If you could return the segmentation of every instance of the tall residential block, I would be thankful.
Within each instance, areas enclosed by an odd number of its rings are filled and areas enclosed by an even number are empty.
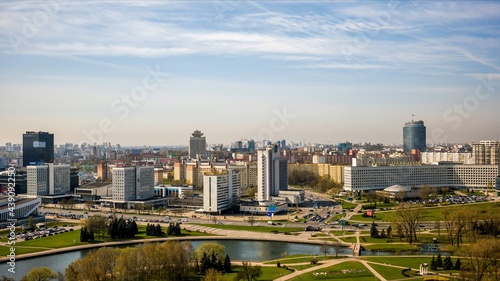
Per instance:
[[[216,213],[229,209],[240,202],[240,176],[238,172],[232,169],[229,169],[221,172],[214,170],[212,172],[206,173],[203,177],[203,208],[205,212]]]
[[[36,196],[51,195],[64,194],[70,192],[70,165],[55,165],[51,163],[47,164],[33,165],[27,166],[27,194],[30,196]]]
[[[189,144],[188,153],[190,158],[197,158],[198,156],[203,158],[207,156],[206,145],[206,140],[201,131],[197,130],[192,133],[192,135],[189,139]]]
[[[54,163],[54,135],[47,132],[39,132],[27,131],[23,136],[23,167],[30,165],[35,165],[40,162],[47,163]]]
[[[475,164],[482,165],[494,165],[498,164],[500,151],[500,141],[492,141],[484,140],[477,143],[472,143],[474,162],[475,160]]]
[[[426,128],[423,121],[413,121],[406,123],[403,129],[403,148],[405,153],[410,154],[413,149],[417,149],[421,152],[426,152]]]
[[[286,158],[281,158],[279,146],[276,144],[257,151],[257,199],[260,201],[266,201],[271,200],[271,197],[278,196],[280,190],[288,190],[288,181],[287,162]]]
[[[112,190],[113,188],[112,196],[114,201],[124,202],[128,201],[148,199],[154,197],[154,167],[150,166],[139,166],[137,167],[116,167],[112,169],[113,178],[112,183]]]

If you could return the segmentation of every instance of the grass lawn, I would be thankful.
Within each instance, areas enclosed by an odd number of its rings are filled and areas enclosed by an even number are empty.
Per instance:
[[[343,241],[349,243],[356,243],[357,241],[356,237],[341,237],[343,238],[339,238]]]
[[[315,233],[317,234],[313,234],[312,237],[329,237],[329,235],[328,234],[320,233]]]
[[[350,231],[344,230],[346,231],[342,231],[338,230],[340,231],[331,231],[332,234],[336,236],[342,236],[351,235],[355,235],[355,231]]]
[[[342,208],[345,209],[355,209],[353,208],[357,207],[358,204],[348,202],[344,201],[341,204]]]
[[[368,245],[362,244],[363,248],[370,251],[376,251],[378,250],[383,251],[396,252],[395,253],[399,251],[408,251],[406,250],[415,251],[419,251],[420,247],[419,246],[414,244],[412,245],[406,243],[404,244],[394,244],[396,243],[389,244],[385,244],[379,243],[381,244],[374,244]]]
[[[80,242],[80,230],[76,230],[55,235],[15,243],[17,255],[52,249],[91,244],[88,242]],[[153,236],[146,236],[145,230],[145,226],[139,224],[139,231],[133,239],[144,239],[157,238]],[[185,236],[210,236],[209,234],[197,232],[182,230],[180,237]],[[112,239],[108,236],[107,236],[91,243],[97,243],[119,241],[131,240],[127,238],[121,239]],[[5,256],[10,252],[10,245],[0,245],[0,255]],[[165,233],[167,228],[162,228]]]
[[[320,280],[341,280],[372,281],[375,279],[374,275],[362,264],[358,262],[345,262],[326,268],[311,272],[307,272],[302,275],[290,280],[297,281]],[[325,272],[328,274],[322,275],[314,276],[313,272],[314,273],[320,273]],[[352,270],[352,272],[346,272],[345,274],[340,270]]]
[[[375,264],[370,263],[369,265],[385,278],[389,280],[401,279],[406,278],[402,273],[402,269],[388,266],[386,266]]]
[[[442,221],[443,219],[442,211],[446,208],[462,208],[484,210],[490,208],[495,202],[486,202],[484,203],[461,204],[459,205],[447,205],[443,207],[424,207],[425,215],[423,221]],[[371,222],[372,220],[386,222],[396,221],[397,217],[395,211],[383,211],[381,212],[376,212],[376,217],[374,218],[364,217],[360,214],[353,215],[351,219],[353,221]]]
[[[308,265],[298,265],[294,266],[294,265],[288,267],[290,267],[296,269],[298,271],[306,269],[320,265],[321,264],[314,264],[316,265],[310,264]]]
[[[418,269],[421,263],[426,263],[430,264],[432,257],[428,256],[413,256],[411,257],[363,257],[364,260],[370,261],[378,263],[383,263],[405,267],[409,267],[411,268]],[[439,269],[434,272],[443,273],[451,273],[456,274],[460,271],[454,270],[445,270]],[[456,258],[452,257],[452,262],[454,263],[456,262]],[[376,267],[372,264],[371,264],[374,269]],[[382,274],[384,277],[386,276]],[[443,258],[444,260],[444,255]]]
[[[292,271],[281,268],[275,267],[261,267],[263,273],[262,276],[257,279],[260,281],[271,281],[286,275],[292,273]],[[238,272],[241,268],[240,266],[232,266],[232,271],[234,271],[230,273],[225,275],[227,281],[228,280],[232,280],[236,277]]]
[[[262,226],[253,226],[227,225],[205,224],[193,224],[202,226],[215,228],[219,229],[230,230],[252,231],[254,232],[273,233],[271,232],[276,231],[280,233],[304,231],[304,228],[292,227],[286,227],[276,226],[272,227]]]

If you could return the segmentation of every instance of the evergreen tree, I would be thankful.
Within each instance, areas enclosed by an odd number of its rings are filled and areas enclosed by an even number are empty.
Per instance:
[[[461,263],[460,258],[457,258],[456,263],[455,261],[454,269],[457,270],[461,270]]]
[[[226,257],[224,261],[224,272],[229,273],[231,272],[231,261],[228,255],[226,255]]]
[[[203,275],[205,275],[205,273],[210,267],[211,269],[211,263],[210,259],[207,255],[206,253],[203,253],[200,263],[200,273]]]
[[[371,238],[379,238],[379,234],[377,229],[374,223],[372,223],[370,231],[370,234]]]
[[[162,236],[163,233],[161,228],[160,224],[157,224],[156,227],[155,232],[155,236]]]
[[[436,261],[436,267],[441,268],[443,267],[443,261],[440,253],[438,253]]]
[[[430,263],[430,269],[433,270],[437,270],[437,263],[434,256],[432,256],[432,259]]]
[[[134,237],[138,232],[138,227],[135,221],[133,219],[130,224],[131,226],[131,237]]]
[[[83,227],[80,232],[80,242],[88,242],[88,235],[85,227]]]
[[[443,268],[445,270],[450,270],[454,268],[453,263],[450,256],[447,256],[444,261]]]
[[[391,238],[392,234],[392,227],[393,226],[389,225],[386,231],[387,237],[390,238]]]
[[[387,238],[385,237],[387,236],[385,231],[383,228],[380,235],[380,238]]]

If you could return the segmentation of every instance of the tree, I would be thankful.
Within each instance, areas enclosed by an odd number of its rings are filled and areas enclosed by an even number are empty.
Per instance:
[[[460,258],[457,258],[456,263],[455,261],[454,269],[457,270],[461,270],[461,263]]]
[[[222,274],[222,273],[216,270],[217,269],[209,268],[205,273],[203,279],[202,277],[202,281],[223,281],[226,279]]]
[[[199,246],[195,252],[196,256],[200,261],[203,256],[203,254],[206,254],[206,256],[211,257],[214,253],[216,257],[219,260],[223,261],[225,258],[225,248],[223,245],[213,242],[207,242],[209,243],[204,243]]]
[[[445,257],[443,265],[443,269],[445,270],[449,270],[453,269],[453,263],[450,256],[449,255]]]
[[[35,229],[36,227],[36,225],[34,224],[32,216],[29,216],[28,219],[28,224],[31,229]]]
[[[461,276],[465,279],[481,281],[482,280],[500,280],[500,240],[496,239],[483,239],[469,245],[464,249],[464,253],[467,259],[463,264],[461,262]]]
[[[326,258],[326,255],[330,252],[330,248],[331,246],[326,243],[322,244],[320,248],[320,252],[322,252],[325,256]]]
[[[224,261],[224,272],[228,273],[232,272],[231,265],[231,261],[228,255],[226,255],[226,257]]]
[[[247,216],[246,222],[247,220],[247,224],[248,222],[250,226],[253,226],[255,222],[255,218],[252,216],[248,217]]]
[[[375,223],[372,223],[370,231],[370,237],[373,238],[379,238],[379,234],[377,229],[375,225]]]
[[[57,278],[58,276],[57,272],[56,272],[51,269],[47,267],[37,267],[33,268],[28,272],[26,276],[24,276],[22,280],[27,281],[46,281]]]
[[[243,261],[240,269],[237,275],[234,279],[236,281],[244,280],[249,281],[257,280],[263,274],[262,270],[260,266],[252,266],[251,263]]]
[[[389,239],[392,237],[392,227],[390,224],[386,230],[386,234]]]
[[[438,253],[436,261],[436,265],[438,268],[442,268],[443,266],[443,261],[440,253]]]
[[[432,256],[432,259],[430,263],[430,269],[433,270],[437,270],[437,264],[434,256]]]
[[[419,191],[419,195],[421,199],[425,201],[428,200],[437,196],[437,189],[436,187],[432,187],[428,185],[423,185],[425,186],[420,187]]]
[[[256,187],[250,187],[249,189],[248,187],[246,192],[248,197],[252,198],[255,197],[256,191]]]
[[[102,238],[107,232],[109,228],[109,219],[101,215],[95,215],[90,217],[83,221],[83,225],[86,227],[89,232],[97,234],[97,238],[98,237]]]
[[[405,233],[405,237],[410,244],[412,244],[413,240],[418,240],[416,235],[418,226],[421,224],[424,214],[423,208],[420,204],[415,206],[407,203],[402,203],[404,204],[400,204],[396,210],[396,215],[398,218],[398,222],[402,227]]]
[[[110,281],[115,279],[115,274],[114,269],[116,264],[116,260],[122,249],[103,247],[96,251],[89,252],[85,257],[74,261],[66,268],[65,275],[67,281],[94,280]]]
[[[338,257],[338,254],[341,248],[341,243],[337,242],[336,242],[331,245],[331,246],[334,251],[335,255],[335,257]]]

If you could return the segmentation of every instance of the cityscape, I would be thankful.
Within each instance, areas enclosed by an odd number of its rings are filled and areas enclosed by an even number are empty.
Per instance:
[[[431,2],[419,1],[340,2],[203,1],[196,3],[172,1],[115,2],[93,1],[86,4],[52,0],[46,2],[14,1],[0,2],[0,74],[4,121],[0,141],[0,275],[3,280],[193,280],[197,281],[262,280],[381,280],[499,280],[500,273],[500,133],[499,129],[500,43],[500,3],[492,1]]]

